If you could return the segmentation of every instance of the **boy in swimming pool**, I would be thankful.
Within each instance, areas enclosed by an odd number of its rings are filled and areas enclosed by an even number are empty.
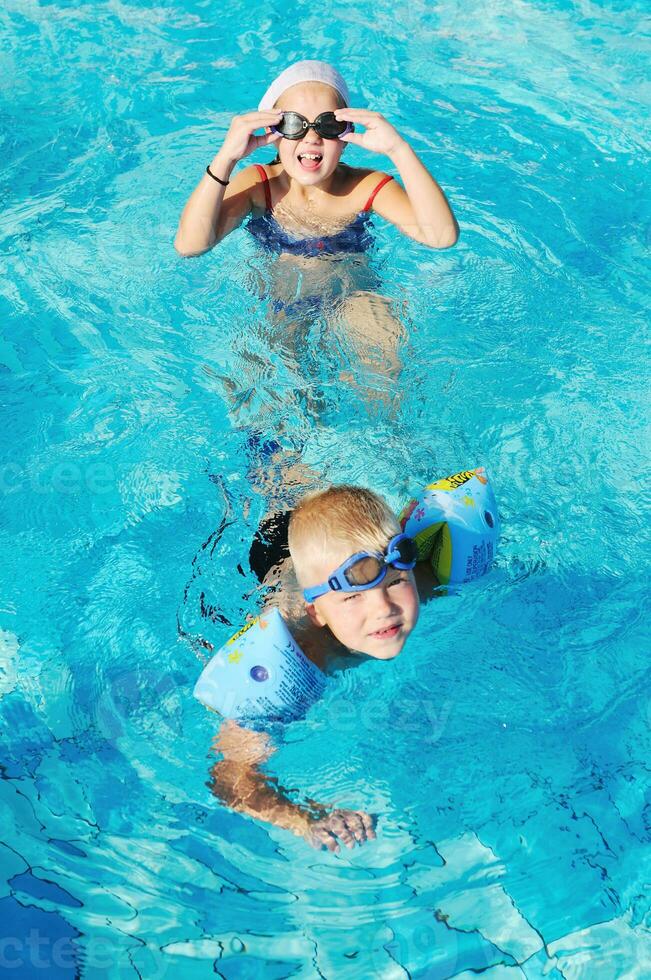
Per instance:
[[[289,557],[282,559],[285,521],[279,522],[280,540],[275,556],[283,560],[265,578],[265,584],[277,586],[271,596],[307,657],[325,671],[362,662],[362,657],[388,661],[399,655],[419,616],[419,591],[430,594],[436,579],[420,565],[418,588],[414,574],[415,558],[412,541],[402,534],[398,521],[383,499],[362,488],[341,486],[306,496],[291,513],[288,532]],[[248,730],[233,720],[224,722],[214,747],[223,757],[213,768],[213,792],[232,808],[288,829],[317,846],[338,852],[341,841],[348,847],[374,837],[372,816],[359,811],[337,809],[330,813],[311,800],[309,806],[292,803],[258,768],[275,751],[267,734]],[[333,590],[333,579],[342,587]],[[368,554],[351,562],[360,552]],[[379,563],[377,553],[386,557]]]
[[[257,111],[234,117],[224,142],[189,199],[182,214],[174,244],[182,256],[197,256],[213,247],[250,216],[249,229],[267,247],[304,256],[363,251],[369,242],[364,226],[373,210],[413,239],[434,248],[447,248],[457,243],[458,226],[444,193],[405,139],[377,112],[349,107],[349,91],[343,78],[332,66],[320,61],[301,61],[289,67],[274,80],[261,100]],[[387,174],[343,165],[340,158],[348,142],[387,156],[398,171],[404,187]],[[271,164],[248,166],[230,180],[235,165],[258,148],[276,143],[279,157]],[[353,129],[361,124],[363,133]]]

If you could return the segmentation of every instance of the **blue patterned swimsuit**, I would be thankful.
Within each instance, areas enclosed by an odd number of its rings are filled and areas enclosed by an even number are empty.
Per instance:
[[[264,166],[255,164],[264,187],[266,206],[266,211],[262,214],[251,218],[248,223],[248,230],[265,249],[276,253],[285,252],[297,255],[312,257],[344,253],[360,253],[366,251],[372,241],[369,224],[374,199],[383,186],[394,178],[388,175],[383,176],[373,191],[364,208],[349,225],[336,234],[315,238],[297,239],[289,234],[274,217],[268,176]]]

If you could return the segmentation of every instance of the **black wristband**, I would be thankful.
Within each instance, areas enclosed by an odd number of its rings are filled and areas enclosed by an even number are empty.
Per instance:
[[[211,171],[209,164],[206,168],[206,173],[215,181],[221,185],[225,187],[229,185],[229,180],[225,181],[214,175]]]

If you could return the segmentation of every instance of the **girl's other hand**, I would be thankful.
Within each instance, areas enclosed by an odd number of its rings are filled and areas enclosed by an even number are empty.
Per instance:
[[[363,109],[344,108],[335,110],[335,118],[364,126],[365,132],[353,132],[340,137],[341,141],[358,145],[372,152],[384,154],[391,157],[405,141],[397,131],[381,114]]]
[[[270,132],[255,136],[255,130],[268,128],[279,122],[282,115],[281,110],[269,110],[267,111],[256,111],[237,116],[232,119],[229,129],[220,152],[220,156],[236,163],[257,149],[279,141],[282,137],[278,134]]]

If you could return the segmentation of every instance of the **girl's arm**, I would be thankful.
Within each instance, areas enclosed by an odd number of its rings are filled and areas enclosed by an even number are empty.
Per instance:
[[[441,188],[409,145],[383,116],[372,111],[343,108],[335,111],[335,115],[340,119],[363,125],[366,130],[362,133],[354,132],[342,137],[342,141],[354,143],[374,152],[387,154],[397,169],[405,188],[393,181],[384,186],[373,205],[374,210],[411,238],[433,248],[449,248],[457,242],[459,235],[459,228],[455,217]]]
[[[178,253],[185,257],[197,256],[210,249],[238,226],[250,211],[252,203],[251,188],[258,182],[255,169],[249,166],[230,182],[230,175],[236,163],[258,148],[279,140],[281,136],[271,133],[258,136],[253,135],[255,130],[273,125],[281,115],[276,110],[261,112],[254,112],[234,118],[222,147],[210,164],[210,170],[215,176],[228,183],[227,188],[205,173],[186,204],[181,216],[174,244]]]

